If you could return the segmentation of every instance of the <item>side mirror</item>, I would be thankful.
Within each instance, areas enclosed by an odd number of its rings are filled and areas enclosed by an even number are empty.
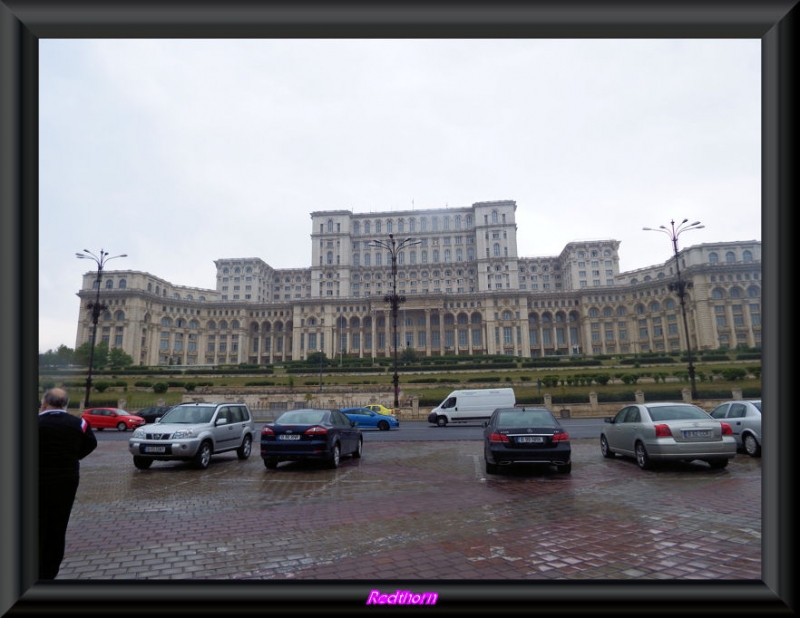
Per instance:
[[[216,426],[227,424],[227,418],[218,418],[215,423]]]

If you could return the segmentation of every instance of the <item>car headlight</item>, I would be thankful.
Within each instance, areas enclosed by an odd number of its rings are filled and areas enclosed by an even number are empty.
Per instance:
[[[190,429],[184,429],[176,431],[172,434],[172,438],[174,439],[191,438],[195,436],[194,430]]]
[[[135,429],[132,435],[132,438],[144,438],[145,436],[145,432],[143,428],[139,428]]]

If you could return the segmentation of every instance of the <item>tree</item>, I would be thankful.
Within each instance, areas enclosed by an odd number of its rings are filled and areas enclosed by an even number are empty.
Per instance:
[[[410,347],[406,347],[400,355],[400,359],[403,364],[415,364],[418,360],[418,354],[416,350]]]
[[[39,356],[40,360],[40,366],[47,367],[65,367],[73,363],[75,351],[67,346],[62,344],[55,351],[51,349]]]
[[[110,368],[115,369],[121,369],[133,365],[133,358],[123,350],[115,347],[116,348],[111,349],[108,356],[108,360]]]
[[[93,359],[93,369],[97,369],[105,367],[108,361],[109,348],[107,342],[100,342],[95,347]],[[86,342],[75,350],[74,356],[76,364],[88,366],[91,353],[91,346],[90,342]]]

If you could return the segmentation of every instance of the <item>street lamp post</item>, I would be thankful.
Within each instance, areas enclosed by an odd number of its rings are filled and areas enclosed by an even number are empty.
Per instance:
[[[406,301],[405,296],[397,295],[397,256],[404,248],[415,245],[421,244],[421,240],[414,240],[410,237],[398,242],[396,240],[393,234],[389,234],[389,241],[379,240],[374,240],[370,242],[370,247],[383,248],[390,252],[391,260],[392,286],[392,292],[385,295],[384,300],[390,304],[392,312],[393,340],[394,349],[393,364],[394,405],[395,411],[399,406],[399,385],[398,362],[397,322],[399,305]]]
[[[693,287],[693,283],[682,278],[679,264],[678,245],[678,238],[682,233],[690,230],[701,229],[705,227],[698,221],[688,224],[688,219],[684,219],[677,227],[672,219],[669,228],[663,225],[656,228],[643,227],[643,230],[661,232],[667,235],[671,240],[676,264],[676,281],[669,284],[669,290],[677,293],[680,304],[686,340],[688,361],[688,372],[690,380],[692,397],[695,401],[698,397],[696,386],[695,372],[691,342],[689,336],[688,320],[687,320],[685,299],[688,294],[687,290]]]
[[[319,362],[320,360],[319,369],[319,391],[321,394],[322,390],[322,382],[323,360],[323,352],[321,348],[319,351]]]
[[[88,304],[92,319],[92,328],[89,363],[86,382],[84,404],[84,409],[89,408],[90,394],[92,382],[93,361],[97,330],[97,326],[100,314],[107,309],[106,305],[100,302],[100,292],[103,268],[109,260],[121,257],[127,257],[126,253],[109,257],[109,253],[101,249],[98,256],[86,249],[81,253],[75,253],[76,257],[80,259],[91,259],[97,264],[96,287],[97,288],[95,301]]]

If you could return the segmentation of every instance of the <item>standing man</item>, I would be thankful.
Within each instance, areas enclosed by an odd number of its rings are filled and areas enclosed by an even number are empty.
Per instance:
[[[39,580],[51,580],[56,578],[64,555],[66,532],[79,482],[79,462],[96,448],[97,441],[92,430],[86,422],[68,413],[68,395],[64,389],[54,388],[45,392],[39,414],[39,495],[38,504]]]

